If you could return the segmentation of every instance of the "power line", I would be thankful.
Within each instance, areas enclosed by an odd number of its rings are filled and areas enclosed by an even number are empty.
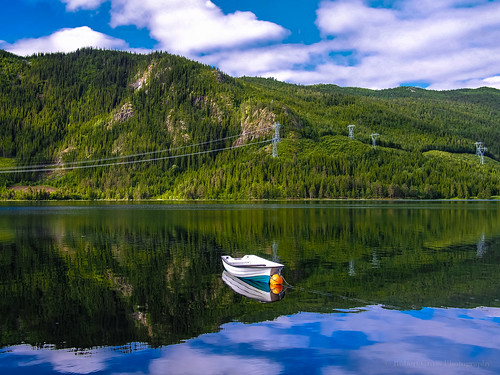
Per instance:
[[[94,164],[112,160],[127,159],[142,156],[152,155],[167,152],[171,152],[193,147],[200,146],[223,141],[243,136],[247,136],[274,128],[274,126],[248,132],[244,132],[240,134],[201,143],[183,146],[172,149],[166,149],[155,151],[134,154],[111,157],[96,159],[84,160],[65,163],[63,167],[61,164],[50,164],[34,165],[20,166],[0,168],[0,174],[11,173],[33,172],[46,171],[65,170],[80,169],[88,167],[92,167],[114,165],[119,165],[137,163],[148,161],[161,160],[177,157],[196,155],[197,153],[165,157],[148,159],[114,163],[100,164]],[[240,145],[214,150],[209,150],[205,152],[213,152],[241,147],[246,145]],[[93,164],[86,166],[79,166],[79,164]],[[269,142],[273,140],[267,140],[263,142]],[[200,152],[204,153],[205,151]]]
[[[212,150],[208,150],[179,155],[175,155],[153,158],[110,163],[87,165],[79,165],[63,167],[60,166],[56,168],[38,168],[30,169],[12,170],[4,171],[0,170],[0,174],[11,173],[45,172],[56,171],[60,171],[82,169],[100,167],[120,165],[134,164],[153,161],[165,160],[198,155],[205,154],[222,151],[255,145],[257,144],[268,143],[272,141],[272,139],[267,140],[222,148]]]
[[[182,146],[177,148],[171,149],[166,149],[155,151],[134,154],[111,157],[97,159],[93,159],[70,162],[64,163],[66,165],[73,165],[84,164],[99,163],[104,161],[124,159],[141,156],[151,155],[160,153],[176,151],[187,148],[205,145],[230,139],[253,134],[275,128],[273,127],[269,127],[260,129],[250,132],[246,132],[236,135],[214,140],[190,145]],[[28,169],[44,168],[51,167],[60,167],[62,164],[44,164],[40,165],[34,165],[20,166],[0,168],[0,172],[3,171],[13,170]]]

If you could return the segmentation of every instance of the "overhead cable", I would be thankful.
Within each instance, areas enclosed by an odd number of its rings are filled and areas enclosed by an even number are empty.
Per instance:
[[[0,168],[0,173],[13,173],[32,172],[58,170],[65,170],[80,169],[88,167],[129,164],[149,161],[169,159],[169,158],[186,156],[199,154],[196,153],[148,159],[114,163],[98,164],[100,163],[113,160],[128,159],[143,156],[158,154],[168,152],[178,151],[183,149],[206,145],[231,139],[249,135],[268,130],[274,127],[268,127],[249,132],[245,132],[237,135],[227,137],[195,144],[187,145],[171,149],[166,149],[141,153],[94,159],[83,160],[64,163],[63,165],[59,164],[49,164],[33,165],[19,166]],[[234,148],[238,148],[245,145],[235,146],[214,150],[207,150],[206,152],[214,152]],[[87,166],[80,166],[80,164],[92,164]],[[267,140],[263,142],[269,142],[272,140]],[[206,153],[202,151],[199,153]]]

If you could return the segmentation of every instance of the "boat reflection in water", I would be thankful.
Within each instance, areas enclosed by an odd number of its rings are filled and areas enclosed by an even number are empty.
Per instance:
[[[235,292],[248,298],[267,303],[279,301],[285,296],[285,289],[282,284],[271,284],[267,282],[263,282],[258,279],[250,277],[242,278],[233,275],[225,270],[222,274],[222,280]]]

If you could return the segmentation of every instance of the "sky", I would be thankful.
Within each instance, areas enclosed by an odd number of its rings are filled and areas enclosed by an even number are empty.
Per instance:
[[[232,76],[249,76],[272,77],[281,81],[306,85],[324,83],[378,89],[410,85],[429,89],[440,90],[488,86],[500,89],[500,0],[211,0],[2,0],[0,7],[2,18],[0,25],[0,48],[22,56],[43,52],[69,52],[85,46],[145,53],[159,50],[183,56],[218,68]]]

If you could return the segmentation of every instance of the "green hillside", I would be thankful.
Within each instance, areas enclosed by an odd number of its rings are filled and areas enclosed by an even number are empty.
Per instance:
[[[488,88],[474,90],[432,91],[409,87],[378,91],[329,85],[299,86],[261,78],[233,78],[214,68],[165,53],[140,55],[123,52],[84,49],[68,54],[48,54],[22,58],[0,50],[0,196],[4,199],[85,198],[96,199],[226,199],[301,198],[487,198],[500,194],[500,128],[500,91]],[[275,121],[282,124],[277,159],[271,155]],[[474,145],[479,140],[487,146],[484,166],[480,164]],[[12,189],[13,186],[45,186],[58,189],[51,192],[35,189]],[[355,139],[348,138],[348,124],[355,124]],[[376,148],[372,148],[371,133],[380,133]]]

